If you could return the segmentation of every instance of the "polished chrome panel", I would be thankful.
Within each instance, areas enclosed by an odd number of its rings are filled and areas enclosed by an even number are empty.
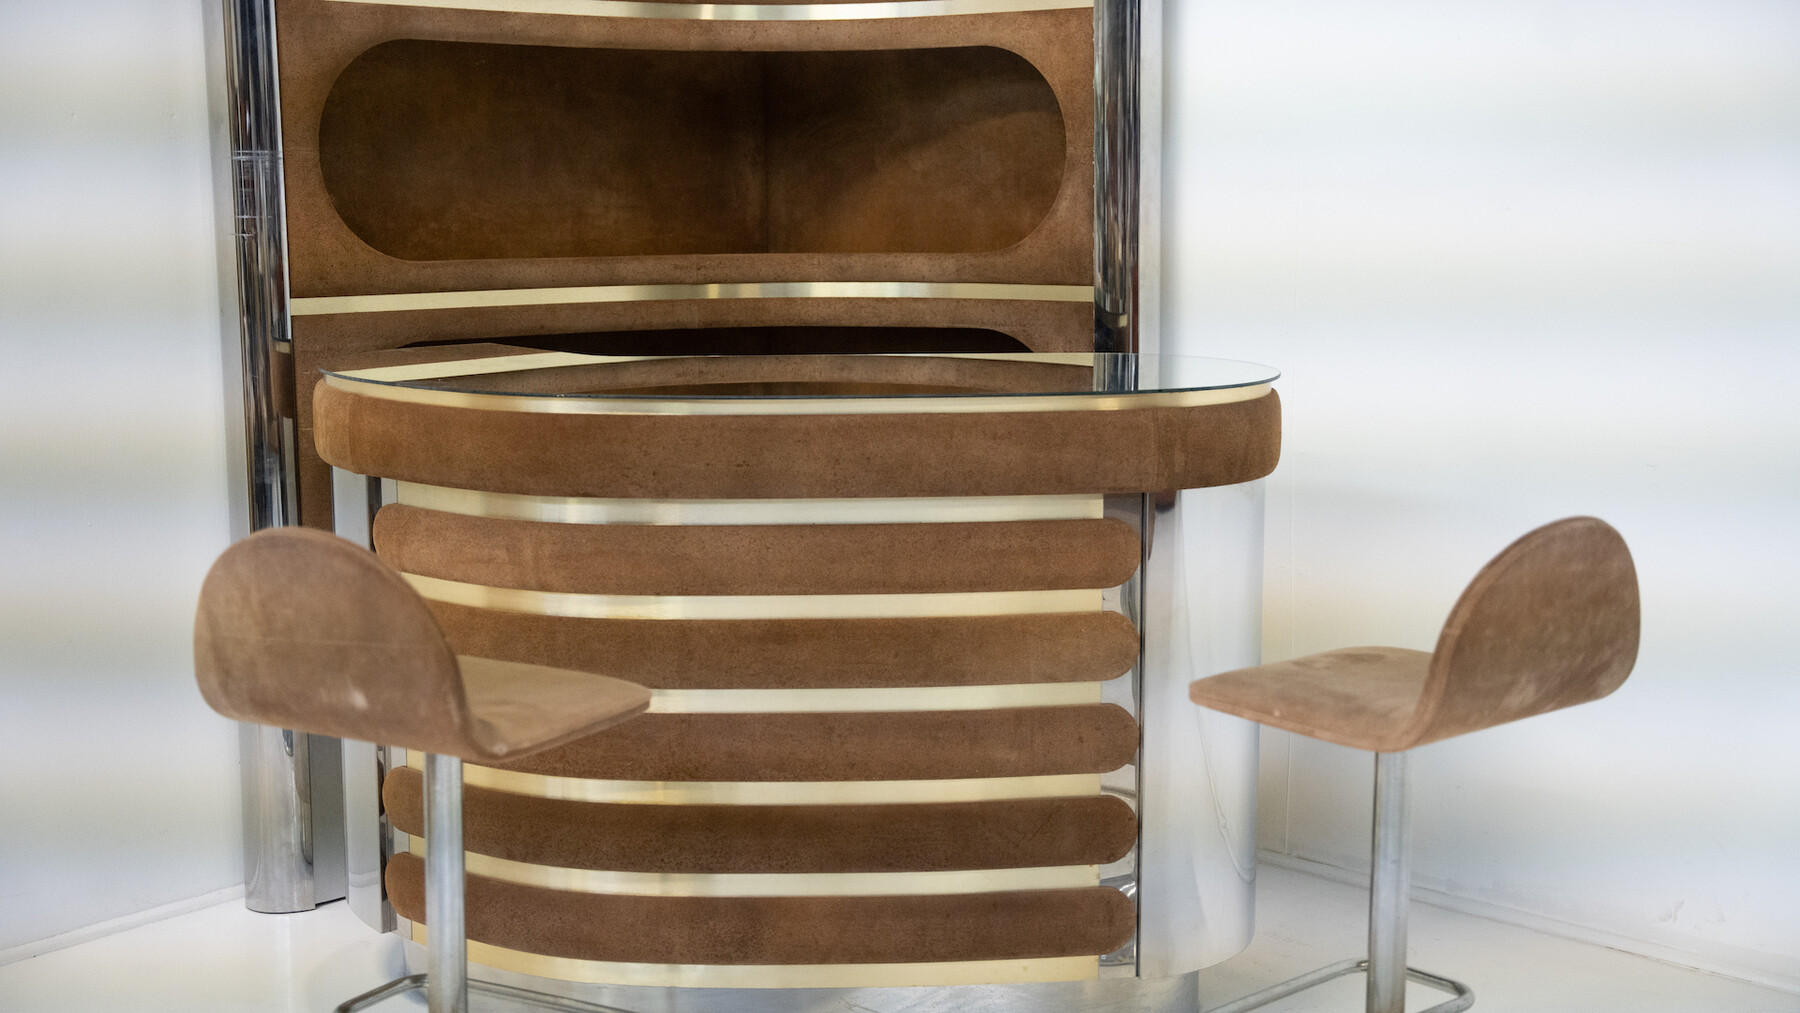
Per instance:
[[[924,988],[798,988],[794,989],[672,988],[594,984],[554,980],[477,964],[470,971],[479,979],[644,1013],[921,1013],[1199,1013],[1197,974],[1155,980],[1105,979],[1060,983],[1032,983]],[[409,968],[422,966],[423,948],[409,940],[404,949]]]
[[[1137,209],[1134,220],[1139,231],[1133,253],[1136,290],[1132,311],[1133,348],[1141,354],[1171,354],[1173,344],[1162,342],[1162,279],[1164,214],[1162,196],[1165,50],[1164,45],[1164,20],[1166,12],[1163,0],[1138,1],[1138,82],[1136,163]]]
[[[389,851],[386,816],[382,813],[379,792],[386,765],[386,749],[375,744],[345,740],[341,743],[345,895],[353,912],[368,926],[382,932],[395,929],[395,914],[387,902],[382,878]],[[371,547],[372,518],[383,502],[381,480],[333,468],[334,533],[363,547]]]
[[[308,910],[315,906],[308,735],[248,723],[240,725],[240,747],[243,802],[246,906],[258,912],[283,913]]]
[[[1152,978],[1181,974],[1220,962],[1248,945],[1253,927],[1255,785],[1258,727],[1253,723],[1197,707],[1188,700],[1188,683],[1204,676],[1259,663],[1261,634],[1263,486],[1258,482],[1152,497],[1152,528],[1143,574],[1145,582],[1141,681],[1142,709],[1139,975]]]
[[[1137,335],[1139,220],[1139,184],[1140,0],[1095,0],[1095,278],[1095,351],[1130,352],[1140,351]]]
[[[497,880],[571,892],[617,895],[674,897],[869,896],[922,896],[1091,887],[1101,884],[1096,866],[1071,866],[986,869],[929,872],[716,874],[624,872],[539,865],[468,852],[465,857],[467,873]],[[425,858],[429,848],[424,838],[410,838],[410,853]]]
[[[442,9],[600,17],[716,21],[813,21],[868,20],[971,15],[1093,8],[1095,0],[889,0],[882,2],[759,4],[663,3],[640,0],[333,0],[337,2]]]
[[[747,595],[704,595],[670,596],[585,594],[496,587],[405,573],[401,575],[426,599],[460,605],[543,615],[588,618],[667,619],[887,618],[1008,615],[1100,611],[1101,590],[1006,591],[894,594]]]
[[[1082,494],[1039,496],[688,500],[554,497],[488,492],[403,482],[397,484],[397,501],[405,505],[471,516],[563,523],[592,524],[722,525],[957,523],[1101,518],[1103,497]]]
[[[816,281],[748,283],[629,285],[309,297],[293,299],[289,307],[293,316],[357,313],[676,300],[830,298],[839,299],[897,298],[1072,302],[1090,302],[1095,296],[1090,286],[951,282]]]

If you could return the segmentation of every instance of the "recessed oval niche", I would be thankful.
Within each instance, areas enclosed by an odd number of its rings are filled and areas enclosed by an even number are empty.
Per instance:
[[[325,184],[340,217],[367,245],[396,258],[422,260],[782,253],[976,253],[1005,249],[1027,236],[1049,213],[1063,182],[1066,138],[1061,109],[1047,80],[1022,56],[994,47],[818,52],[716,52],[590,49],[400,39],[375,46],[349,64],[335,82],[322,112],[319,155]]]

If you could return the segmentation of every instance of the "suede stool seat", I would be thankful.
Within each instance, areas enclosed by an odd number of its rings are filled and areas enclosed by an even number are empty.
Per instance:
[[[1376,753],[1375,817],[1368,960],[1341,962],[1237,1000],[1208,1013],[1242,1013],[1348,973],[1368,972],[1367,1013],[1403,1013],[1407,977],[1455,995],[1423,1013],[1454,1013],[1473,1005],[1473,993],[1461,983],[1405,967],[1406,892],[1408,884],[1406,750],[1421,745],[1605,697],[1624,683],[1636,660],[1641,606],[1633,561],[1619,532],[1597,518],[1575,517],[1545,525],[1520,538],[1484,567],[1456,602],[1432,653],[1389,647],[1347,648],[1215,675],[1192,683],[1189,697],[1203,706],[1307,736]]]
[[[454,654],[424,601],[401,577],[371,553],[335,536],[301,527],[260,531],[233,545],[216,561],[203,584],[195,627],[195,675],[207,704],[229,718],[337,737],[398,745],[426,752],[425,815],[430,843],[425,904],[430,926],[427,974],[403,978],[338,1007],[346,1012],[419,987],[426,989],[431,1013],[459,1013],[468,1009],[461,812],[463,759],[491,762],[518,760],[590,734],[646,711],[652,695],[641,685],[590,673]]]

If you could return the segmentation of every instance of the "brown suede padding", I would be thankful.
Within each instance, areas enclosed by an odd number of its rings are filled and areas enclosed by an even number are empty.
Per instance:
[[[976,253],[1002,250],[1024,239],[1043,220],[1061,188],[1066,148],[1062,115],[1051,87],[1025,58],[995,47],[839,52],[692,52],[483,44],[412,39],[385,42],[361,54],[338,76],[323,107],[319,141],[320,166],[334,206],[359,239],[389,256],[411,261],[768,253]]]
[[[844,21],[699,21],[566,16],[281,0],[277,10],[292,295],[297,296],[595,285],[798,280],[935,280],[1089,284],[1092,278],[1092,12],[1084,10]],[[600,162],[643,191],[676,195],[694,214],[731,212],[726,194],[755,184],[720,180],[756,172],[774,145],[777,165],[768,182],[771,220],[803,190],[798,209],[827,197],[842,208],[807,224],[789,242],[816,252],[731,252],[406,261],[378,253],[344,223],[325,172],[381,173],[392,160],[427,187],[432,153],[405,135],[387,152],[361,132],[394,112],[423,117],[457,116],[480,148],[479,122],[494,116],[506,89],[517,87],[519,102],[542,105],[530,129],[552,130],[557,108],[583,109],[584,121],[555,132],[559,142],[585,154],[577,165],[551,151],[515,172],[554,192],[565,174]],[[587,88],[577,70],[490,82],[493,99],[465,102],[465,78],[435,73],[425,91],[356,89],[357,57],[394,40],[431,40],[431,45],[405,43],[399,53],[453,52],[445,43],[667,52],[638,62],[696,63],[700,78],[646,70],[636,89]],[[919,75],[904,70],[923,58],[892,55],[893,50],[954,50],[989,46],[1018,55],[1042,80],[987,93],[991,71]],[[1020,242],[987,253],[829,252],[836,248],[881,248],[898,238],[927,249],[958,241],[962,217],[980,221],[998,214],[1002,220],[1042,219]],[[696,156],[742,128],[742,103],[767,101],[760,114],[772,137],[761,155],[748,146],[734,165],[677,156],[685,142]],[[722,93],[712,108],[690,108],[707,82],[757,54],[779,54],[794,70],[771,70],[769,85]],[[599,148],[610,128],[647,129],[660,118],[666,125],[653,147],[666,153],[635,165]],[[933,188],[961,215],[918,215],[931,234],[905,237],[912,207],[893,213],[897,201],[921,192],[929,206]],[[1045,83],[1061,118],[1060,166],[1044,165]],[[372,187],[340,182],[335,191],[353,220],[376,212]],[[828,144],[848,145],[842,156],[795,157],[786,176],[778,153],[789,136],[797,152]],[[960,172],[947,167],[1014,162],[998,145],[1027,148],[1026,170]],[[466,249],[503,252],[508,224],[503,215]],[[999,116],[976,129],[947,129],[970,103]],[[436,159],[477,169],[493,152],[451,150]],[[1036,203],[1048,172],[1062,180],[1046,213]],[[805,90],[835,81],[830,107]],[[324,156],[323,147],[361,138],[365,146]],[[583,67],[594,57],[577,52],[551,64]],[[331,97],[347,69],[350,91]],[[657,206],[654,215],[684,215],[682,209]],[[971,89],[957,95],[952,86],[965,77]],[[929,111],[939,119],[895,120]],[[855,155],[898,150],[878,160]],[[461,75],[481,75],[462,60]]]
[[[464,838],[467,851],[525,863],[555,867],[675,874],[928,872],[956,870],[1101,865],[1125,857],[1136,843],[1137,823],[1129,804],[1110,796],[912,804],[802,805],[656,805],[591,803],[543,798],[465,786]],[[424,835],[421,772],[404,766],[388,773],[381,796],[394,827],[415,837]]]
[[[958,617],[736,620],[634,620],[546,616],[434,602],[428,603],[458,653],[602,672],[659,689],[801,688],[995,685],[1109,680],[1127,672],[1137,659],[1139,633],[1128,619],[1112,612]]]
[[[1140,549],[1136,532],[1118,519],[928,524],[722,525],[567,524],[477,517],[393,504],[380,509],[374,524],[377,555],[400,572],[490,586],[556,592],[631,595],[793,595],[962,592],[1115,587],[1136,571]]]
[[[1487,564],[1466,589],[1448,618],[1433,654],[1394,648],[1354,648],[1226,673],[1193,683],[1189,694],[1196,703],[1328,741],[1377,752],[1394,752],[1605,697],[1621,685],[1634,665],[1639,644],[1640,608],[1637,580],[1629,550],[1616,530],[1594,517],[1574,517],[1548,524],[1521,537]]]
[[[647,708],[651,697],[645,687],[585,672],[455,656],[421,597],[369,551],[331,535],[302,528],[275,528],[257,532],[233,545],[214,563],[203,584],[194,627],[195,675],[207,704],[229,718],[334,736],[381,742],[487,762],[552,746],[631,717]]]
[[[655,781],[859,781],[979,778],[1109,772],[1132,762],[1138,747],[1138,725],[1125,710],[1110,704],[952,711],[648,714],[620,728],[499,766],[512,770],[562,777]]]
[[[688,499],[1025,495],[1123,493],[1236,484],[1269,475],[1280,456],[1280,408],[1277,394],[1221,405],[1125,409],[1100,413],[1077,411],[946,414],[696,416],[543,413],[487,410],[386,400],[321,384],[314,392],[315,440],[322,459],[356,473],[447,486],[533,495]]]
[[[312,395],[320,368],[355,368],[366,353],[381,350],[388,365],[422,349],[397,350],[410,342],[494,340],[562,348],[558,334],[634,330],[647,342],[656,331],[668,331],[669,340],[638,350],[645,355],[707,350],[710,342],[689,338],[697,330],[772,329],[789,326],[810,332],[809,341],[826,343],[793,347],[780,343],[740,351],[771,352],[861,352],[934,350],[951,346],[920,347],[915,341],[894,345],[877,336],[893,329],[943,328],[949,335],[970,327],[1008,336],[1030,351],[1081,351],[1093,348],[1092,304],[1017,300],[869,299],[704,299],[299,316],[292,321],[295,369],[301,378],[297,396],[299,443],[297,466],[301,514],[306,524],[329,529],[332,524],[330,467],[319,458],[314,445]],[[458,357],[455,349],[439,352],[438,360]]]
[[[664,964],[743,965],[899,963],[1028,959],[1104,954],[1123,946],[1135,934],[1136,908],[1124,894],[1107,887],[920,896],[722,897],[663,897],[577,893],[517,884],[472,875],[467,877],[467,934],[470,939],[513,950],[576,959]],[[424,902],[424,862],[408,853],[390,859],[385,876],[390,898],[400,916],[430,925]]]

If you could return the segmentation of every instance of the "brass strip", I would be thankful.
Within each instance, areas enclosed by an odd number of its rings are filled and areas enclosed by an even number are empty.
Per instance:
[[[674,714],[713,714],[836,713],[962,711],[1028,707],[1073,706],[1102,703],[1102,682],[1072,682],[1010,685],[843,688],[762,689],[653,689],[649,713]]]
[[[467,516],[577,524],[740,525],[937,523],[1003,522],[1037,520],[1098,519],[1104,516],[1104,497],[1080,494],[1036,496],[719,500],[620,499],[535,496],[461,489],[408,482],[398,482],[397,503]]]
[[[890,0],[886,2],[851,2],[831,4],[684,4],[649,2],[641,0],[334,0],[340,2],[446,9],[604,17],[682,20],[731,21],[811,21],[870,20],[1025,12],[1047,10],[1092,9],[1095,0]]]
[[[342,296],[315,296],[290,300],[291,316],[601,303],[719,299],[870,298],[953,299],[1092,303],[1095,294],[1092,286],[1028,284],[938,282],[863,282],[780,282],[704,284],[627,285]],[[366,2],[362,0],[337,0],[341,2]]]
[[[445,603],[523,613],[582,618],[671,619],[907,618],[1090,612],[1102,610],[1102,589],[898,594],[738,595],[663,596],[586,594],[494,587],[406,573],[404,577],[424,598]]]
[[[469,392],[386,385],[327,374],[323,382],[352,394],[397,402],[490,411],[562,414],[729,416],[772,415],[867,415],[1098,411],[1109,411],[1164,407],[1194,407],[1251,401],[1270,393],[1271,383],[1211,389],[1142,392],[1068,393],[1060,394],[805,398],[702,397],[634,398],[594,396],[564,397]]]
[[[1098,866],[1073,866],[950,871],[944,872],[729,874],[664,874],[582,869],[536,865],[466,851],[465,864],[467,873],[518,884],[579,893],[668,897],[907,896],[944,895],[1090,887],[1099,885]],[[408,850],[417,857],[426,858],[426,839],[410,835]]]
[[[939,986],[1088,980],[1098,977],[1097,956],[1012,960],[901,964],[797,965],[680,965],[591,961],[528,953],[471,940],[467,943],[469,959],[474,963],[507,971],[574,982],[663,987],[766,988]],[[422,945],[427,942],[426,925],[411,922],[411,940]]]
[[[333,371],[333,375],[354,379],[390,383],[569,367],[661,360],[714,358],[710,356],[676,355],[610,355],[549,351],[538,351],[515,354]],[[1091,368],[1095,366],[1095,354],[1079,352],[1046,353],[1030,352],[990,352],[986,353],[862,353],[861,358],[885,357],[899,359],[927,358],[1000,361],[1073,366]]]
[[[1101,793],[1101,774],[1046,775],[1015,777],[897,781],[790,782],[662,782],[567,778],[504,770],[465,763],[463,780],[466,785],[542,798],[599,803],[689,805],[833,805],[967,802],[1093,796]],[[423,753],[408,750],[406,765],[423,770]]]

